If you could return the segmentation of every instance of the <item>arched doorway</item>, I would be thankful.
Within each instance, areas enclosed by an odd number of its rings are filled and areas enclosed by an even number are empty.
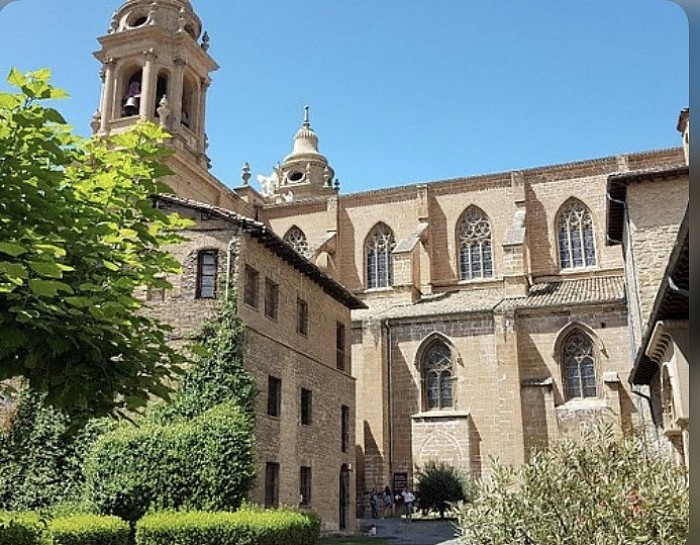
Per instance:
[[[343,530],[347,529],[350,494],[350,472],[347,464],[343,464],[341,467],[339,479],[339,530]]]

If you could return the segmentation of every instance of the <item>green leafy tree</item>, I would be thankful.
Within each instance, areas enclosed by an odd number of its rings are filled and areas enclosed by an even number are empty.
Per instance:
[[[20,90],[16,93],[0,93],[0,380],[18,376],[25,377],[33,389],[46,394],[46,402],[76,415],[124,414],[144,407],[150,395],[167,397],[171,391],[167,382],[179,369],[184,358],[166,344],[166,326],[138,312],[142,304],[133,294],[138,286],[170,287],[160,274],[179,272],[179,264],[163,247],[181,240],[175,231],[187,224],[176,215],[166,215],[152,205],[151,195],[170,190],[157,179],[170,171],[160,162],[169,153],[162,143],[166,135],[156,124],[139,124],[135,129],[112,137],[83,140],[73,135],[58,111],[42,103],[67,95],[50,85],[48,69],[23,75],[13,68],[7,81]]]
[[[418,470],[416,491],[420,508],[424,510],[435,510],[439,512],[441,518],[445,518],[445,513],[455,502],[468,500],[468,479],[457,468],[444,462],[430,461],[423,467]]]
[[[683,545],[689,536],[689,496],[686,470],[657,452],[652,452],[637,438],[622,439],[615,436],[610,427],[602,425],[589,432],[582,442],[562,441],[549,449],[533,453],[528,463],[517,469],[496,464],[490,480],[481,483],[477,498],[462,511],[458,519],[465,544],[494,545],[601,545],[616,544]]]
[[[0,434],[0,510],[28,510],[43,509],[60,502],[79,502],[82,494],[84,479],[82,468],[86,451],[95,439],[113,423],[106,419],[92,421],[75,434],[65,413],[43,403],[44,394],[22,387],[18,396],[16,413],[9,431]]]

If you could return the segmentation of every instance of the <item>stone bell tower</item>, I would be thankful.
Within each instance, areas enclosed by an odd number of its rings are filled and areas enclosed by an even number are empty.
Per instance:
[[[175,160],[191,168],[208,170],[209,160],[206,154],[207,138],[205,131],[206,98],[211,79],[209,74],[219,67],[208,54],[209,40],[206,31],[202,36],[202,24],[188,0],[127,0],[113,15],[107,34],[98,39],[102,47],[95,55],[102,64],[101,76],[102,80],[100,103],[91,123],[93,133],[104,135],[124,130],[141,119],[160,123],[173,137],[171,144],[176,149]]]

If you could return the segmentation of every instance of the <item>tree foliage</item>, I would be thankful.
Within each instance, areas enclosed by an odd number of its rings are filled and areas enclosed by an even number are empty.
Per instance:
[[[468,499],[467,479],[460,470],[444,462],[428,461],[423,468],[419,468],[417,475],[417,483],[416,490],[420,508],[428,510],[435,510],[439,512],[441,518],[444,518],[446,512],[454,503]]]
[[[614,436],[609,427],[601,425],[597,430],[589,432],[582,443],[566,440],[545,451],[534,452],[528,463],[517,469],[495,464],[491,481],[481,483],[478,497],[460,513],[459,524],[466,544],[493,545],[605,545],[613,543],[631,543],[653,545],[682,545],[687,541],[689,525],[689,496],[686,470],[657,452],[652,452],[637,438],[621,439]]]
[[[253,432],[251,422],[233,402],[220,404],[191,420],[184,420],[169,424],[143,423],[138,427],[128,424],[99,438],[86,461],[86,490],[89,499],[101,513],[112,514],[130,521],[136,521],[150,509],[234,510],[240,506],[254,480],[253,459]]]
[[[161,143],[167,134],[153,124],[140,124],[133,130],[112,137],[83,140],[73,135],[58,111],[43,104],[46,100],[62,98],[66,94],[50,85],[48,69],[23,75],[13,68],[7,81],[20,92],[0,94],[0,380],[23,375],[34,389],[46,393],[47,402],[75,414],[103,414],[137,410],[146,405],[149,395],[168,396],[167,379],[178,370],[183,358],[165,343],[166,326],[137,312],[142,304],[133,294],[138,286],[169,287],[160,274],[177,272],[180,264],[162,248],[180,240],[175,231],[186,224],[179,216],[164,214],[153,206],[150,195],[170,190],[157,179],[170,172],[160,161],[169,153]]]
[[[204,322],[198,335],[196,348],[199,358],[185,373],[181,387],[169,403],[164,403],[154,409],[151,415],[154,420],[164,423],[183,418],[192,418],[226,401],[234,401],[252,421],[254,417],[255,401],[257,393],[254,378],[243,366],[244,328],[237,314],[235,303],[235,296],[231,295],[222,305],[214,317]]]
[[[236,510],[252,486],[254,477],[253,427],[256,392],[254,378],[243,368],[243,329],[232,298],[225,301],[215,317],[204,324],[198,339],[197,351],[201,358],[188,369],[180,388],[171,401],[154,406],[140,422],[138,427],[128,423],[98,439],[88,458],[85,470],[87,478],[87,496],[99,511],[135,521],[150,509],[177,508],[207,510]]]
[[[76,433],[64,412],[44,404],[43,399],[45,395],[25,387],[21,389],[17,399],[17,411],[11,427],[6,433],[0,433],[0,510],[21,510],[44,509],[57,503],[80,501],[84,480],[82,468],[85,453],[97,436],[108,428],[111,424],[105,421],[92,421]]]

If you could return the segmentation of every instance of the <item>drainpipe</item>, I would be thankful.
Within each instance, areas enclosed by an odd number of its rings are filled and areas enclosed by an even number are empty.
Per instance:
[[[389,477],[391,484],[392,492],[393,494],[393,409],[392,386],[392,359],[391,355],[392,347],[392,333],[389,321],[389,319],[384,319],[382,322],[382,326],[386,328],[387,334],[387,346],[386,350],[387,370],[387,381],[388,379],[387,389],[389,412],[388,428],[389,434],[388,462],[389,472]]]

